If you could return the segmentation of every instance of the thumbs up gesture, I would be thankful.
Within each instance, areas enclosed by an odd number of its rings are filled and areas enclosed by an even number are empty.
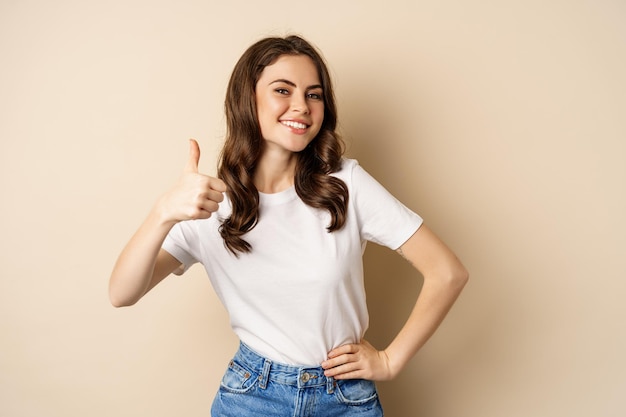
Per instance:
[[[220,179],[200,174],[198,168],[200,153],[199,145],[196,140],[190,139],[189,159],[177,184],[161,198],[158,204],[164,222],[175,223],[186,220],[209,218],[213,212],[218,211],[218,205],[224,198],[223,194],[227,188],[225,183]]]

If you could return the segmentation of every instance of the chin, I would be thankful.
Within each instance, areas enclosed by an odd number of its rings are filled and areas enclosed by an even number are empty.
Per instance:
[[[294,145],[292,149],[291,148],[292,152],[298,153],[304,151],[309,145],[309,144],[313,142],[311,141],[308,142],[304,144],[302,144]]]
[[[294,153],[298,153],[301,152],[306,149],[308,145],[313,141],[311,140],[291,140],[282,143],[282,147],[287,150]]]

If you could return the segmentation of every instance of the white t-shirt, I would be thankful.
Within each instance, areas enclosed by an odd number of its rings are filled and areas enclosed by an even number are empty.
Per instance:
[[[294,187],[275,194],[260,194],[259,221],[255,228],[243,236],[252,246],[251,253],[240,253],[238,259],[226,249],[218,230],[221,220],[229,216],[231,209],[227,198],[210,219],[179,222],[170,232],[162,247],[187,267],[196,262],[203,264],[218,296],[229,313],[232,327],[240,340],[260,354],[274,361],[292,365],[318,366],[332,349],[341,345],[360,341],[367,329],[369,320],[364,289],[362,256],[366,241],[372,241],[396,250],[421,226],[422,219],[397,200],[353,160],[344,159],[342,169],[334,175],[345,182],[349,191],[347,220],[343,228],[330,234],[326,229],[330,220],[329,212],[307,206],[297,195]]]

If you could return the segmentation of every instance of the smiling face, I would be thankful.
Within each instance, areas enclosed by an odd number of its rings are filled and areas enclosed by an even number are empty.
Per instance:
[[[265,141],[266,150],[270,149],[291,152],[301,152],[315,138],[321,128],[324,117],[324,102],[323,91],[317,69],[313,61],[307,55],[282,55],[273,63],[265,67],[258,80],[255,89],[256,105],[258,120],[262,136]]]

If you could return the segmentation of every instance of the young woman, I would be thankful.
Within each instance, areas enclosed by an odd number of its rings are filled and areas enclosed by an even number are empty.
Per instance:
[[[355,161],[342,157],[343,145],[336,132],[336,108],[328,70],[318,51],[299,36],[282,38],[266,38],[252,45],[237,62],[227,89],[226,102],[227,133],[219,164],[217,179],[198,173],[199,145],[191,139],[189,161],[178,184],[162,196],[120,255],[110,278],[110,296],[113,306],[130,306],[171,273],[180,274],[197,261],[203,264],[217,294],[229,312],[232,328],[241,340],[240,348],[228,366],[212,408],[213,416],[279,415],[290,416],[378,416],[383,414],[373,381],[393,379],[438,327],[469,278],[458,258],[422,223],[422,219],[394,198]],[[362,255],[365,241],[373,241],[397,251],[424,275],[423,287],[408,320],[389,346],[380,351],[362,338],[369,324],[363,281]]]

